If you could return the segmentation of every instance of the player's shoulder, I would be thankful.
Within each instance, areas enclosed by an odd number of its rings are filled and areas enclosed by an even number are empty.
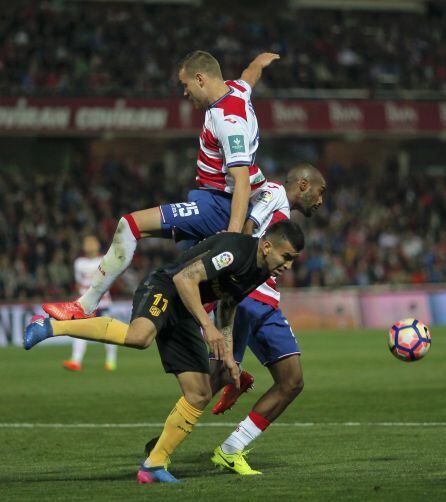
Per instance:
[[[231,244],[236,249],[242,250],[246,247],[252,246],[257,240],[256,238],[250,235],[242,233],[232,232],[224,232],[218,235],[225,235],[227,242]]]
[[[219,100],[212,105],[211,104],[210,110],[211,114],[215,116],[215,118],[223,124],[230,126],[232,124],[242,121],[247,122],[247,100],[242,93],[231,87],[231,90]]]
[[[282,200],[282,199],[286,198],[286,191],[283,185],[279,182],[271,181],[267,181],[261,189],[259,189],[258,193],[255,197],[254,202],[259,203],[268,204],[274,201]]]
[[[225,83],[232,88],[241,93],[244,94],[244,93],[249,94],[251,93],[251,88],[249,84],[245,81],[241,79],[237,80],[226,80]]]

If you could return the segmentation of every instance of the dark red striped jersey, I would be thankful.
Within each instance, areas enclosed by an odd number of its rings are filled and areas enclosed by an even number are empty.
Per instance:
[[[234,189],[234,180],[228,169],[237,166],[245,166],[249,169],[251,189],[254,193],[266,183],[265,177],[255,162],[255,157],[259,142],[259,132],[257,119],[250,99],[251,87],[244,81],[238,80],[236,81],[225,81],[230,90],[218,100],[209,106],[206,112],[204,125],[200,137],[200,147],[197,162],[198,170],[196,179],[201,188],[216,189],[231,193]]]
[[[284,186],[277,182],[267,182],[251,201],[254,204],[249,218],[254,222],[255,226],[253,236],[258,237],[262,237],[268,228],[275,223],[279,221],[289,219],[291,215],[289,203]],[[266,304],[270,305],[275,308],[279,308],[280,297],[280,293],[277,287],[275,278],[271,276],[268,280],[261,285],[249,295],[249,297]]]

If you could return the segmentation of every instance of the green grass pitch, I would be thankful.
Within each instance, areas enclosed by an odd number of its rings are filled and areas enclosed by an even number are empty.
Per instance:
[[[425,359],[415,363],[403,363],[392,357],[386,346],[385,333],[367,330],[355,331],[332,331],[300,334],[305,381],[305,391],[257,442],[249,457],[250,465],[264,472],[263,476],[244,478],[215,469],[209,460],[213,448],[225,438],[236,422],[245,417],[255,400],[270,383],[269,373],[249,354],[244,367],[256,376],[256,390],[242,398],[233,410],[218,418],[205,411],[200,424],[174,456],[170,471],[184,482],[177,485],[137,485],[135,478],[145,442],[161,430],[157,425],[136,425],[162,423],[179,396],[179,390],[174,377],[163,374],[155,347],[143,352],[122,348],[118,353],[118,370],[111,374],[102,370],[104,352],[101,346],[89,346],[82,373],[73,374],[62,369],[60,362],[69,355],[70,346],[38,347],[29,352],[16,348],[0,349],[0,452],[0,501],[152,500],[211,501],[227,500],[242,501],[277,500],[340,501],[348,500],[429,501],[446,501],[446,329],[432,329],[433,347]],[[59,428],[40,427],[35,424],[60,424]],[[100,424],[119,424],[123,427],[101,427]],[[29,423],[27,428],[10,425]],[[96,423],[96,427],[79,426]]]

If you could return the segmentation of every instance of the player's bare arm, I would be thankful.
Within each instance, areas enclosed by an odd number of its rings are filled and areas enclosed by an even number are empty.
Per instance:
[[[200,282],[207,281],[207,276],[203,261],[200,259],[195,261],[180,271],[173,277],[173,281],[183,303],[203,329],[205,339],[217,359],[222,359],[225,355],[225,339],[215,326],[203,307],[200,294],[199,287]]]
[[[246,82],[253,88],[260,78],[262,74],[263,69],[270,65],[274,61],[280,59],[279,55],[275,53],[262,53],[255,58],[242,73],[241,78],[243,80]]]
[[[255,225],[253,220],[249,219],[247,219],[244,225],[242,234],[243,233],[247,235],[253,235],[254,231],[254,227]]]
[[[229,224],[227,230],[231,232],[236,232],[240,233],[242,231],[246,218],[250,195],[251,195],[251,189],[249,177],[249,169],[245,166],[235,167],[229,168],[230,173],[234,179],[235,185],[231,205],[231,212]]]
[[[226,348],[226,355],[223,361],[229,373],[231,378],[237,389],[240,387],[240,372],[238,366],[235,361],[233,355],[233,327],[237,304],[230,300],[222,300],[218,303],[216,321],[217,327],[221,332],[225,340]]]

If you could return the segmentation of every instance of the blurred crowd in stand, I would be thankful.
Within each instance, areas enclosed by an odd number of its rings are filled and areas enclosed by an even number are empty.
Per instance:
[[[64,171],[46,173],[1,167],[0,188],[0,299],[7,300],[66,298],[75,296],[72,263],[80,252],[81,236],[93,232],[100,238],[106,250],[120,216],[130,211],[154,206],[162,203],[181,201],[193,185],[193,165],[181,179],[160,164],[148,165],[140,162],[109,159],[101,164],[75,165]],[[426,176],[398,178],[395,169],[388,168],[378,177],[370,177],[365,166],[347,170],[335,165],[326,169],[328,188],[324,207],[311,219],[298,218],[305,230],[307,247],[295,267],[281,278],[284,286],[325,286],[391,284],[411,284],[446,281],[446,231],[442,222],[446,221],[446,184],[444,179],[433,180]],[[147,239],[139,242],[137,254],[130,268],[115,284],[112,291],[116,294],[130,294],[144,274],[175,256],[176,250],[171,240]]]
[[[80,96],[84,95],[133,96],[171,96],[179,93],[175,64],[187,51],[202,49],[212,52],[220,61],[226,78],[237,78],[252,57],[265,50],[281,53],[282,61],[266,73],[256,90],[257,96],[268,96],[280,90],[301,89],[365,89],[372,95],[381,89],[397,91],[410,89],[446,92],[446,11],[440,2],[425,13],[292,9],[284,3],[278,9],[275,2],[238,2],[228,6],[224,14],[216,2],[178,5],[104,2],[20,2],[9,5],[0,14],[0,95]]]

